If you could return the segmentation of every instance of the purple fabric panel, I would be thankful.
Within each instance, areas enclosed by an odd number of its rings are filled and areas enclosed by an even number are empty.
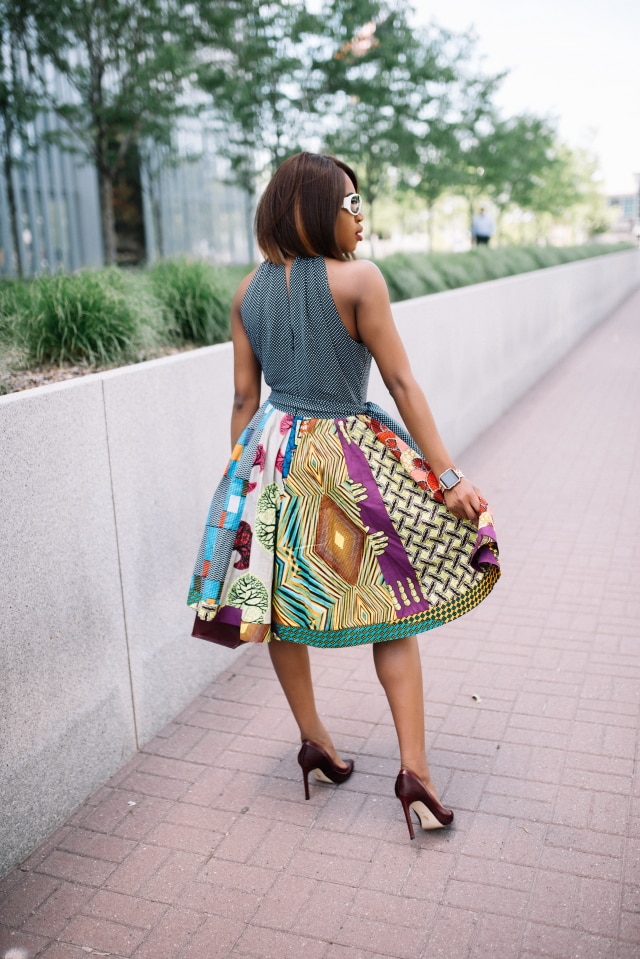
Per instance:
[[[500,566],[499,560],[486,543],[477,548],[473,553],[470,562],[473,568],[477,571],[479,571],[481,566],[488,564],[498,567]]]
[[[399,619],[429,609],[429,603],[423,598],[420,584],[410,563],[401,540],[392,524],[367,459],[359,447],[355,442],[349,443],[338,427],[338,435],[342,445],[349,476],[354,482],[359,483],[367,490],[368,498],[358,503],[364,525],[369,526],[371,532],[383,532],[388,538],[388,545],[384,552],[376,557],[385,580],[397,592],[397,580],[401,582],[410,601],[408,605],[403,604],[397,614]],[[415,602],[408,590],[407,579],[412,582],[420,600]]]
[[[241,611],[239,608],[230,606],[221,606],[216,613],[215,620],[219,622],[226,623],[239,627],[241,624]]]
[[[210,621],[203,621],[196,615],[191,636],[231,648],[236,648],[242,644],[239,632],[241,617],[241,610],[231,607],[222,607],[218,611],[214,619]]]
[[[489,548],[488,544],[484,544],[480,541],[485,537],[489,537],[494,543],[497,542],[496,532],[492,526],[485,526],[478,529],[478,533],[477,544],[472,552],[470,559],[470,563],[475,570],[479,571],[482,564],[488,563],[499,567],[500,565],[498,558]]]

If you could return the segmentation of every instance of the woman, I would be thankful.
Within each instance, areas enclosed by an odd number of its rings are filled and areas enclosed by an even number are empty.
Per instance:
[[[386,284],[375,264],[352,257],[363,236],[362,204],[354,171],[335,158],[300,152],[282,164],[267,187],[256,212],[256,238],[266,261],[240,284],[232,305],[235,393],[231,423],[232,458],[212,502],[188,601],[197,612],[194,634],[223,642],[230,633],[248,642],[268,642],[273,665],[300,730],[302,745],[298,758],[309,799],[308,773],[338,785],[351,775],[354,762],[341,760],[316,710],[307,646],[345,646],[372,642],[376,672],[388,698],[399,742],[401,769],[395,786],[413,839],[412,807],[426,830],[450,824],[454,813],[442,807],[426,761],[422,677],[416,634],[462,615],[487,595],[499,575],[493,522],[481,493],[457,470],[439,435],[426,400],[415,379],[393,321]],[[408,432],[365,398],[371,357],[375,360]],[[260,406],[262,373],[272,393]]]

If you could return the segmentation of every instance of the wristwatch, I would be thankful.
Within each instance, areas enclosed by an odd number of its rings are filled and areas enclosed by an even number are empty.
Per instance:
[[[455,468],[449,468],[440,475],[439,480],[440,489],[445,492],[454,488],[460,481],[464,475],[461,471]]]

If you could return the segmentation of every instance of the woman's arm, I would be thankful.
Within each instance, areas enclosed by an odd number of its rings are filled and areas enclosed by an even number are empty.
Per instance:
[[[240,311],[240,304],[253,275],[251,274],[243,280],[235,294],[231,311],[231,328],[234,356],[234,397],[231,420],[231,440],[232,450],[243,431],[250,421],[260,405],[261,391],[261,367],[254,353],[242,322]]]
[[[388,291],[383,276],[375,265],[367,261],[359,261],[353,264],[361,273],[351,288],[357,290],[355,306],[358,335],[372,353],[385,384],[394,400],[407,429],[424,454],[435,474],[439,476],[454,463],[443,442],[424,394],[413,375],[405,349],[394,323]],[[445,502],[452,513],[458,517],[475,520],[482,509],[483,497],[467,478],[463,478],[453,489],[445,493]]]

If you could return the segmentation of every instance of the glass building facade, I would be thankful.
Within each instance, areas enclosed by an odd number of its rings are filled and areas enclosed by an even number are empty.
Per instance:
[[[0,277],[8,278],[18,274],[18,252],[24,275],[99,266],[103,263],[97,176],[94,168],[78,153],[72,153],[46,141],[45,132],[55,130],[59,121],[51,115],[41,115],[34,124],[31,138],[38,148],[15,155],[12,179],[16,210],[17,232],[12,228],[9,198],[4,172],[0,168]],[[203,128],[182,128],[177,134],[177,153],[170,162],[165,162],[162,153],[152,151],[140,170],[142,215],[144,222],[144,250],[147,261],[160,256],[188,255],[225,263],[248,263],[254,259],[251,226],[253,212],[243,191],[227,182],[227,164],[215,153],[215,144]],[[19,249],[15,250],[14,231]]]
[[[76,154],[71,154],[43,141],[43,133],[55,129],[56,120],[43,114],[34,124],[33,141],[40,144],[37,150],[24,151],[14,158],[12,181],[16,211],[17,231],[13,229],[10,218],[9,196],[4,171],[0,171],[0,277],[16,276],[18,253],[25,276],[58,270],[73,270],[83,266],[96,266],[102,263],[102,244],[100,236],[97,185],[95,171]],[[14,231],[17,235],[19,250],[15,250]]]

